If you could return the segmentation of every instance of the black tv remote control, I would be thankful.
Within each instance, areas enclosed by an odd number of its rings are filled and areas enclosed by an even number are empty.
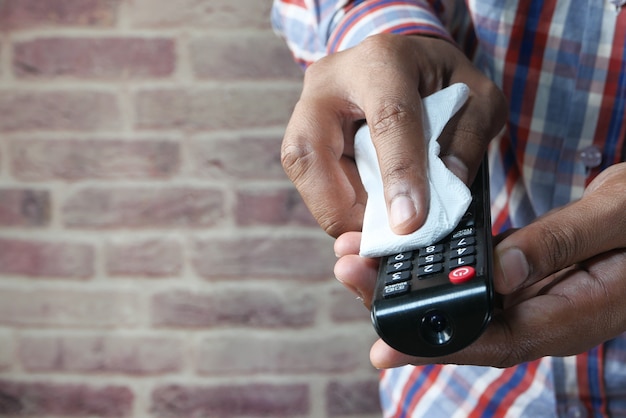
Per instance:
[[[456,228],[446,237],[438,242],[426,247],[382,257],[371,308],[371,318],[378,335],[391,347],[408,355],[424,357],[436,357],[450,354],[466,347],[478,338],[490,320],[493,307],[492,258],[493,254],[491,228],[488,163],[486,156],[471,188],[472,200],[468,209]]]

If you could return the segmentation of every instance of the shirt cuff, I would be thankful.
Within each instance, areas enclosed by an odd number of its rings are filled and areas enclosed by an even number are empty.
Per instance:
[[[420,34],[442,38],[454,42],[449,34],[426,0],[371,0],[369,1],[357,2],[355,6],[345,12],[339,19],[327,43],[327,52],[330,54],[350,48],[357,45],[367,37],[376,34],[384,33],[405,34]]]

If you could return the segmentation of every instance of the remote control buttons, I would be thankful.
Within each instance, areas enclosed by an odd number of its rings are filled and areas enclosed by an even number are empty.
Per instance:
[[[475,275],[475,269],[471,266],[465,266],[463,267],[459,267],[453,270],[449,273],[448,277],[451,283],[455,284],[459,284],[464,283],[472,279]]]
[[[431,264],[420,267],[418,269],[417,275],[420,279],[425,277],[426,276],[437,273],[441,272],[443,270],[443,266],[440,262],[436,264]]]
[[[388,274],[392,274],[392,273],[406,270],[410,270],[412,268],[412,264],[410,260],[405,260],[407,261],[400,261],[390,264],[387,265],[386,273]]]
[[[410,291],[410,286],[411,272],[413,265],[412,261],[413,253],[409,251],[388,257],[386,269],[385,285],[383,289],[383,297],[386,298],[393,297],[405,294]]]
[[[460,239],[451,241],[450,244],[450,249],[453,250],[458,248],[467,247],[475,244],[476,242],[475,238],[472,236],[467,236]]]
[[[385,283],[388,284],[402,281],[406,281],[410,280],[411,276],[411,272],[407,270],[396,272],[387,275]]]
[[[389,264],[393,264],[397,262],[406,261],[404,260],[409,260],[413,257],[413,253],[410,251],[406,251],[408,252],[404,252],[388,257],[387,263]]]
[[[425,256],[431,254],[439,253],[443,251],[444,248],[442,244],[436,244],[438,245],[433,245],[419,249],[419,255],[421,256]]]
[[[408,282],[400,282],[392,284],[385,286],[383,292],[383,297],[385,298],[402,295],[408,293],[410,289],[410,286]]]

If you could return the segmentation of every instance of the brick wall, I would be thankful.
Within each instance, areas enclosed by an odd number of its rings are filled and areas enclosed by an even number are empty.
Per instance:
[[[369,347],[374,338],[366,310],[332,278],[332,241],[318,229],[280,168],[279,147],[284,126],[300,91],[301,73],[268,25],[271,0],[0,0],[0,416],[71,417],[378,417],[376,374],[368,362]]]

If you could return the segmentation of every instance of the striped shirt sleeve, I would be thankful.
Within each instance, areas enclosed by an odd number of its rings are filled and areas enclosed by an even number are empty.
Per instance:
[[[341,0],[275,0],[272,12],[272,23],[275,31],[285,39],[297,62],[305,67],[326,55],[353,47],[369,36],[382,33],[407,34],[421,34],[451,40],[451,36],[442,22],[440,10],[436,7],[437,1],[415,0],[357,0],[353,1]]]

